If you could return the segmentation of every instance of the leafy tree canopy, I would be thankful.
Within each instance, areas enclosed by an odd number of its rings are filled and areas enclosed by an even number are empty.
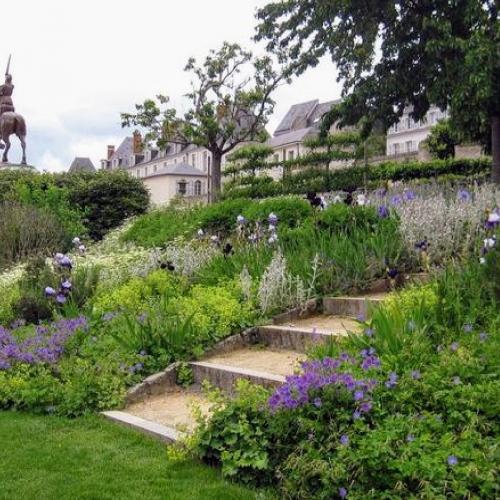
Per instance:
[[[295,72],[299,73],[316,64],[328,53],[338,68],[338,79],[344,82],[344,101],[328,115],[325,128],[339,118],[341,125],[361,124],[366,135],[376,120],[380,120],[386,128],[397,121],[407,104],[413,106],[412,117],[416,120],[422,119],[431,104],[450,109],[452,118],[458,128],[466,132],[471,139],[483,139],[488,132],[492,140],[494,179],[500,182],[500,25],[498,17],[499,2],[494,0],[352,0],[290,0],[283,2],[272,1],[258,12],[257,40],[267,40],[269,50],[278,52],[283,58],[300,61]]]
[[[212,183],[214,194],[219,193],[221,180],[221,160],[223,155],[231,151],[239,144],[251,141],[264,141],[267,137],[265,126],[274,108],[274,102],[270,96],[278,85],[288,80],[291,70],[287,69],[275,70],[271,56],[256,57],[238,45],[225,42],[219,50],[212,50],[202,63],[198,64],[194,58],[190,58],[184,70],[193,75],[191,91],[186,95],[188,102],[188,111],[180,116],[175,108],[169,106],[169,97],[160,95],[135,106],[135,113],[122,113],[122,126],[139,126],[147,130],[146,140],[156,142],[159,147],[165,147],[172,143],[185,145],[194,144],[207,148],[212,154]]]

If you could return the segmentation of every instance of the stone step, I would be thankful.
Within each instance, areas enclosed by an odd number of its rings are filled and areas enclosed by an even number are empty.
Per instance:
[[[236,380],[245,379],[257,384],[270,388],[278,386],[284,382],[286,376],[294,373],[304,358],[303,354],[293,351],[263,349],[258,347],[248,347],[210,358],[204,361],[189,363],[193,370],[194,379],[196,384],[200,384],[206,381],[228,393],[232,393]]]
[[[315,315],[305,318],[301,318],[287,324],[275,325],[267,325],[259,327],[259,340],[265,344],[275,348],[286,349],[302,352],[306,352],[312,345],[326,342],[347,336],[349,332],[354,332],[359,331],[360,327],[358,323],[351,318],[347,317],[320,315]]]
[[[142,401],[130,404],[122,411],[115,411],[103,412],[104,416],[119,423],[123,424],[167,442],[174,442],[188,434],[197,426],[194,416],[194,411],[200,411],[202,415],[210,414],[211,403],[199,392],[190,388],[185,390],[179,387],[173,390],[165,391],[160,394],[150,395]]]
[[[380,304],[388,294],[386,293],[378,293],[376,294],[370,294],[359,296],[351,296],[325,297],[323,300],[323,309],[324,313],[332,315],[347,316],[361,320],[366,320],[370,314],[370,310]]]
[[[167,443],[173,443],[179,440],[183,435],[174,428],[144,419],[123,411],[106,411],[101,414],[108,419],[125,426],[129,427]]]

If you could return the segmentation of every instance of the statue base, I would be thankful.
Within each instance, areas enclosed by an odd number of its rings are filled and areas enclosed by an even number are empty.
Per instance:
[[[6,163],[0,162],[0,171],[7,170],[14,170],[23,171],[23,170],[32,172],[37,171],[35,167],[31,165],[19,164],[15,164],[8,162]]]

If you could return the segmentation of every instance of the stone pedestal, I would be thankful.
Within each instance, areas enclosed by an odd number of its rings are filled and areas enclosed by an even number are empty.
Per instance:
[[[7,163],[0,162],[0,172],[6,170],[28,171],[32,172],[37,171],[35,167],[31,165],[23,165],[19,164]]]

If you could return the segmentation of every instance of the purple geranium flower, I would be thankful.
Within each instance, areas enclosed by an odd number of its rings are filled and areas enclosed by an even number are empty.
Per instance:
[[[345,434],[340,437],[340,442],[343,446],[347,446],[349,443],[349,437]]]
[[[458,461],[458,458],[456,456],[452,455],[450,455],[449,457],[448,455],[447,461],[448,465],[452,466],[457,465]]]
[[[276,214],[272,213],[270,213],[268,217],[268,222],[273,225],[276,225],[278,222],[278,216]]]
[[[56,295],[56,291],[52,287],[48,286],[46,288],[45,286],[44,292],[46,297],[53,297]]]
[[[419,380],[421,377],[421,372],[418,370],[413,370],[411,373],[412,379],[415,380]]]
[[[343,499],[347,497],[348,493],[347,489],[344,487],[340,487],[339,490],[339,497]]]

